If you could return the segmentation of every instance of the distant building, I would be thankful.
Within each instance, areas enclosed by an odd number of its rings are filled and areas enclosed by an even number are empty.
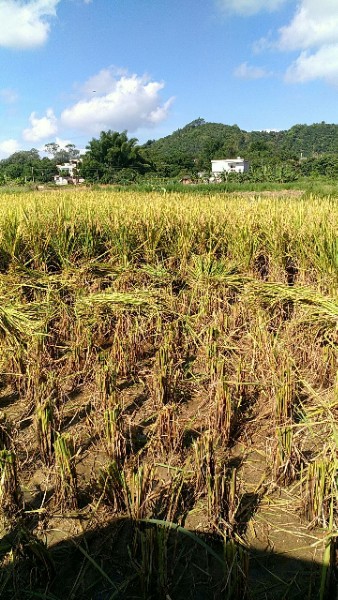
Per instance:
[[[54,175],[54,180],[55,184],[61,186],[69,184],[74,184],[74,185],[85,182],[84,178],[79,177],[78,174],[79,160],[74,159],[70,162],[57,165],[58,173],[57,175]]]
[[[233,159],[227,159],[213,160],[211,161],[212,167],[212,176],[216,178],[220,176],[224,172],[228,173],[233,172],[237,173],[241,173],[245,172],[249,170],[249,162],[240,157]]]

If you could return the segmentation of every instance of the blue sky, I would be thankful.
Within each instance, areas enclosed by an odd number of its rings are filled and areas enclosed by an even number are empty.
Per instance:
[[[141,142],[161,137],[199,117],[208,121],[235,124],[245,130],[286,129],[297,123],[337,122],[338,90],[338,0],[174,0],[0,0],[0,159],[20,149],[43,148],[46,142],[71,143],[82,149],[92,137],[98,137],[102,129],[125,130]]]

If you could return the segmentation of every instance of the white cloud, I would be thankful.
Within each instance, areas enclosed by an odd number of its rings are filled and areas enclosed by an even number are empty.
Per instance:
[[[292,83],[302,83],[318,79],[323,79],[330,83],[337,85],[338,83],[338,43],[324,46],[312,54],[307,51],[303,51],[295,61],[290,66],[287,70],[285,77],[285,81]]]
[[[285,78],[289,82],[304,82],[321,78],[331,83],[338,84],[338,6],[336,0],[301,0],[294,16],[289,24],[280,28],[277,44],[278,49],[285,51],[302,51],[298,57],[287,70]]]
[[[338,6],[336,0],[306,0],[302,0],[295,15],[289,24],[279,29],[280,35],[278,45],[280,49],[285,50],[309,49],[315,47],[320,47],[324,44],[329,44],[338,42]]]
[[[19,145],[16,139],[9,139],[1,142],[0,143],[0,159],[10,156],[10,155],[19,150]]]
[[[67,144],[71,144],[73,142],[69,139],[63,139],[56,136],[55,141],[55,143],[59,145],[61,147],[59,148],[65,149]]]
[[[2,88],[4,89],[0,89],[0,102],[4,103],[5,104],[14,104],[18,99],[18,95],[16,91],[10,88]]]
[[[251,66],[246,62],[242,62],[234,71],[234,75],[238,78],[247,79],[252,80],[259,79],[270,76],[271,73],[260,67]]]
[[[151,81],[147,76],[130,75],[123,70],[103,69],[96,75],[90,78],[85,84],[82,89],[83,98],[72,106],[64,110],[61,115],[61,122],[63,126],[77,129],[90,134],[97,134],[101,131],[109,129],[135,131],[140,128],[154,126],[166,118],[174,98],[171,98],[165,102],[161,101],[160,93],[164,87],[164,82]]]
[[[16,49],[27,49],[42,45],[46,42],[50,28],[49,22],[50,18],[56,16],[56,8],[60,0],[0,0],[0,46]]]
[[[52,109],[47,109],[45,117],[39,118],[37,117],[35,112],[32,112],[29,119],[31,126],[30,128],[24,129],[22,136],[24,140],[36,142],[37,141],[42,140],[55,135],[57,131],[57,120]]]
[[[239,14],[245,16],[250,16],[259,12],[264,11],[272,12],[282,7],[288,0],[217,0],[217,4],[222,10],[226,12]]]

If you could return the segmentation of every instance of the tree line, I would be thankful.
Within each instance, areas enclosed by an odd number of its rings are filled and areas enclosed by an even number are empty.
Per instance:
[[[178,179],[187,175],[193,180],[208,180],[212,159],[241,156],[250,162],[249,172],[241,174],[224,174],[223,179],[227,181],[277,182],[284,183],[291,182],[303,177],[322,177],[333,179],[338,178],[338,125],[330,125],[323,123],[311,125],[297,125],[286,131],[268,131],[246,132],[235,125],[208,123],[200,118],[160,140],[149,140],[141,146],[135,137],[129,138],[127,132],[102,131],[99,137],[89,141],[82,157],[74,144],[69,144],[64,148],[53,142],[45,145],[46,156],[41,158],[38,149],[16,152],[6,159],[0,160],[0,184],[34,182],[46,183],[53,180],[53,176],[58,173],[58,165],[74,160],[79,160],[78,174],[90,183],[128,183],[142,181],[155,177]]]

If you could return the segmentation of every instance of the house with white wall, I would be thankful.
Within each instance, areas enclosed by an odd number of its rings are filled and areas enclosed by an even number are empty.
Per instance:
[[[57,165],[58,173],[57,175],[54,175],[54,181],[56,185],[66,185],[69,183],[76,184],[84,182],[84,179],[79,177],[78,174],[79,160],[75,159],[70,162]]]
[[[227,159],[213,160],[211,161],[212,169],[212,177],[216,178],[220,177],[222,173],[229,173],[233,172],[237,173],[241,173],[245,172],[249,170],[249,162],[240,157],[233,159]]]

